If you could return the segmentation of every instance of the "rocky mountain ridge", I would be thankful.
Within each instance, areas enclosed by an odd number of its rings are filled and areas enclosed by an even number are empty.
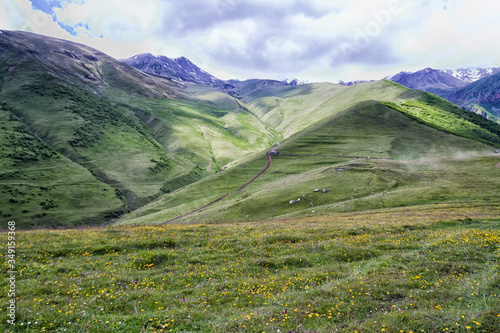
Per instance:
[[[500,72],[500,68],[461,68],[457,69],[446,69],[442,71],[455,77],[465,82],[474,82],[483,78],[490,75]]]
[[[149,53],[142,53],[126,59],[121,59],[122,62],[149,74],[151,74],[167,78],[180,82],[188,82],[212,86],[223,84],[223,81],[208,73],[193,63],[185,57],[171,58],[164,56],[156,56]]]
[[[445,70],[427,68],[416,72],[401,72],[395,75],[386,77],[386,79],[399,83],[409,88],[420,90],[435,94],[444,98],[465,109],[479,114],[491,120],[496,120],[500,119],[500,68],[477,68],[467,69]]]

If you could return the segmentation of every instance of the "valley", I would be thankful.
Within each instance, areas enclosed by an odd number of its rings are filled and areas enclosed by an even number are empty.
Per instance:
[[[3,304],[16,303],[16,326],[2,320],[0,327],[6,332],[309,332],[500,332],[500,263],[500,124],[494,120],[497,75],[493,71],[449,73],[429,70],[402,83],[426,83],[419,91],[390,80],[358,81],[341,84],[262,79],[220,81],[184,57],[174,59],[144,54],[120,61],[87,46],[27,32],[0,31],[0,217],[16,229],[5,236],[16,240],[4,263],[4,272],[16,269],[16,296],[0,295]],[[482,102],[485,114],[463,107],[472,98]],[[424,89],[457,99],[457,105]],[[3,278],[0,287],[7,291],[13,285]]]
[[[21,227],[32,228],[108,224],[158,224],[175,219],[176,223],[239,221],[308,215],[393,207],[459,202],[465,205],[481,202],[498,202],[499,179],[496,150],[500,144],[500,125],[472,112],[465,111],[436,96],[408,88],[388,80],[361,82],[350,85],[325,83],[293,84],[272,80],[220,81],[184,58],[173,59],[143,55],[125,60],[154,72],[148,74],[83,45],[22,32],[3,32],[0,36],[2,45],[1,62],[2,153],[0,159],[2,164],[0,212],[3,217],[19,221]],[[316,196],[310,188],[329,188],[328,195]],[[301,196],[303,200],[299,206],[287,204]],[[171,66],[168,72],[155,70]],[[273,153],[266,155],[279,142]]]

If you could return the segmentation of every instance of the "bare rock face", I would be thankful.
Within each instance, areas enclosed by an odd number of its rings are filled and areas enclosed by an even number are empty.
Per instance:
[[[458,90],[449,96],[448,99],[452,102],[460,106],[466,106],[472,103],[475,103],[481,105],[485,104],[490,105],[500,105],[500,73],[486,77],[468,85],[462,89]]]
[[[120,60],[123,62],[146,73],[168,78],[175,81],[182,82],[188,82],[211,86],[224,84],[224,82],[213,76],[197,66],[188,59],[184,57],[174,58],[169,58],[165,56],[155,56],[149,53],[142,54],[139,54],[129,58]]]
[[[414,73],[402,72],[389,78],[391,81],[399,83],[409,88],[421,90],[436,94],[442,97],[445,97],[457,90],[467,85],[467,82],[461,80],[451,75],[440,70],[427,68]]]
[[[500,119],[500,112],[496,111],[496,107],[500,106],[500,68],[479,68],[447,70],[440,70],[428,68],[414,73],[410,72],[402,72],[392,76],[386,77],[386,79],[399,83],[409,88],[421,90],[438,95],[459,106],[468,111],[471,111],[493,120],[490,115],[474,106],[477,105],[487,110],[496,117]]]

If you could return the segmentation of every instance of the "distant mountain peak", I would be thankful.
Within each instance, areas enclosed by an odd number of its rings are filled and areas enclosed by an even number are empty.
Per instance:
[[[442,71],[447,73],[465,82],[474,82],[479,80],[487,76],[498,73],[500,72],[500,68],[488,67],[490,68],[468,68],[450,69],[446,69]]]
[[[141,53],[126,59],[119,60],[144,72],[155,75],[165,77],[178,82],[188,82],[211,86],[223,84],[223,81],[211,75],[196,65],[187,58],[183,56],[175,58],[171,58],[161,55],[153,55],[150,53]]]
[[[373,82],[373,80],[357,80],[353,81],[339,81],[338,84],[346,86],[350,86],[365,82]]]
[[[421,90],[439,95],[440,96],[445,97],[452,92],[465,86],[467,83],[459,79],[444,71],[428,67],[428,68],[423,69],[416,72],[401,72],[395,75],[385,78],[401,84],[409,88],[414,89]]]
[[[394,81],[392,82],[396,82],[395,80],[398,76],[407,75],[413,74],[415,72],[407,71],[402,71],[398,73],[393,75],[387,76],[383,79]]]
[[[465,83],[469,83],[474,82],[483,78],[500,72],[500,68],[496,68],[492,67],[488,68],[469,68],[447,69],[442,70],[440,69],[435,69],[428,67],[416,72],[403,71],[394,75],[385,77],[385,79],[400,83],[399,81],[418,73],[421,74],[425,73],[438,75],[441,73],[451,76]]]
[[[490,119],[494,119],[499,118],[500,104],[500,68],[489,67],[491,68],[465,68],[440,70],[436,69],[428,68],[415,72],[401,72],[392,76],[385,77],[387,79],[399,83],[409,88],[421,90],[438,95],[460,106],[469,111],[472,111]]]
[[[288,79],[282,80],[281,82],[287,85],[295,86],[298,85],[304,85],[309,83],[308,81],[300,80],[296,78],[290,78]]]

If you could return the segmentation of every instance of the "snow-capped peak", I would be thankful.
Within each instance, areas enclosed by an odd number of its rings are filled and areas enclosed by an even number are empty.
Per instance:
[[[458,69],[446,69],[442,71],[453,76],[456,78],[461,80],[465,82],[473,82],[499,71],[500,69],[496,68],[462,68]]]
[[[294,85],[292,86],[299,85],[303,85],[308,84],[308,81],[298,80],[300,79],[295,78],[289,79],[291,78],[283,80],[282,81],[283,83],[287,85]]]

